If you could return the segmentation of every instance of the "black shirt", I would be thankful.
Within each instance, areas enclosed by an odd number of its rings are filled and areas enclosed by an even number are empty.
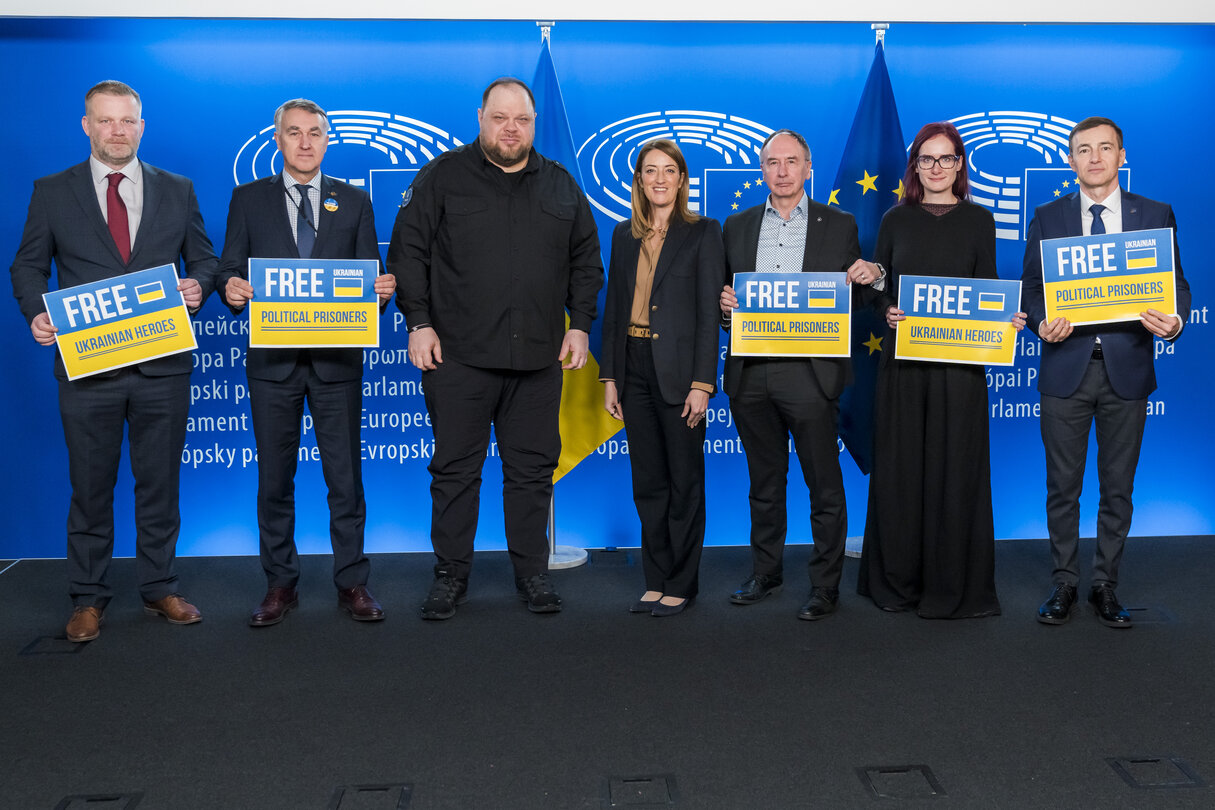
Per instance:
[[[440,338],[443,355],[465,364],[485,368],[536,370],[556,362],[566,329],[565,312],[569,311],[569,328],[588,331],[596,314],[598,292],[604,281],[598,234],[587,200],[570,174],[558,164],[531,150],[527,165],[517,173],[506,173],[487,160],[476,141],[434,157],[418,174],[396,219],[387,256],[387,268],[398,280],[397,303],[410,327],[430,323]]]

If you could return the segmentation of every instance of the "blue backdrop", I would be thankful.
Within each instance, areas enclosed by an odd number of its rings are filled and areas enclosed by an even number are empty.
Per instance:
[[[273,110],[285,98],[308,96],[332,112],[335,133],[324,170],[369,188],[384,243],[402,191],[429,155],[474,138],[480,90],[499,74],[532,78],[541,46],[534,23],[0,19],[0,65],[14,100],[6,204],[0,212],[0,257],[15,255],[33,180],[87,158],[89,144],[79,127],[85,89],[104,77],[125,80],[142,93],[147,126],[139,156],[194,180],[210,236],[219,250],[232,186],[280,169],[268,132]],[[1160,389],[1153,397],[1137,484],[1134,535],[1215,534],[1215,479],[1204,457],[1214,444],[1206,408],[1214,391],[1205,263],[1215,237],[1205,226],[1215,174],[1204,140],[1215,128],[1207,84],[1215,71],[1215,28],[1207,26],[1061,26],[900,24],[890,31],[885,52],[906,143],[925,121],[955,119],[967,137],[978,199],[998,214],[1000,275],[1019,278],[1028,210],[1072,182],[1060,149],[1071,123],[1091,114],[1110,115],[1125,128],[1128,163],[1123,177],[1132,190],[1175,205],[1183,260],[1194,291],[1194,313],[1182,339],[1158,359]],[[722,220],[736,203],[752,204],[758,142],[771,128],[790,127],[805,133],[814,151],[814,198],[826,202],[873,55],[872,33],[861,24],[570,23],[555,26],[552,50],[582,171],[604,238],[627,209],[627,171],[634,149],[646,137],[669,131],[685,146],[701,211]],[[195,397],[182,481],[183,530],[179,550],[186,554],[256,554],[255,471],[242,364],[244,336],[214,297],[197,318]],[[0,422],[9,426],[0,557],[61,556],[69,487],[49,351],[35,345],[14,304],[0,323],[5,344]],[[364,428],[369,551],[429,550],[428,452],[432,443],[417,373],[404,363],[405,336],[393,307],[385,321],[382,349],[367,356]],[[990,375],[996,536],[1010,538],[1044,537],[1044,472],[1035,406],[1036,338],[1026,336],[1016,366]],[[557,484],[559,542],[589,547],[638,544],[622,432]],[[708,448],[709,544],[747,542],[746,467],[723,395],[713,399]],[[311,434],[298,478],[298,538],[302,551],[328,551],[327,512]],[[479,548],[503,548],[499,468],[493,458],[486,466]],[[863,531],[868,482],[844,454],[851,535]],[[132,554],[131,482],[125,468],[117,491],[118,554]],[[805,490],[794,475],[789,540],[809,540]],[[1089,474],[1081,533],[1093,534],[1096,483]],[[880,177],[876,189],[893,201],[898,178]]]

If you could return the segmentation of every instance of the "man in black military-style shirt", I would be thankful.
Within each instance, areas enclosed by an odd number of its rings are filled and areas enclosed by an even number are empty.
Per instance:
[[[565,168],[533,151],[535,108],[532,92],[519,80],[505,77],[490,84],[483,94],[478,140],[436,157],[417,174],[395,222],[387,259],[387,268],[399,281],[397,304],[407,319],[410,361],[423,372],[423,385],[436,443],[431,465],[432,542],[436,556],[435,579],[421,610],[423,619],[448,619],[465,600],[478,516],[481,473],[493,425],[502,463],[505,527],[518,592],[533,613],[558,612],[562,603],[548,578],[547,518],[560,446],[558,423],[563,369],[582,369],[588,356],[588,336],[603,275],[597,230],[585,196]]]

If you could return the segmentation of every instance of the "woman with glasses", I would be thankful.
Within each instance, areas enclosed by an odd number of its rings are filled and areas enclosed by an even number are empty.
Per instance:
[[[646,591],[628,610],[660,617],[682,613],[698,593],[698,572],[705,527],[704,462],[705,412],[717,378],[719,309],[718,298],[725,279],[724,252],[719,222],[696,215],[688,208],[689,178],[685,159],[673,140],[653,140],[640,148],[632,182],[632,218],[614,228],[604,318],[601,378],[605,383],[605,409],[616,419],[623,420],[628,440],[634,499],[641,525],[641,550]]]
[[[996,615],[1001,611],[994,584],[994,541],[989,458],[987,385],[983,366],[895,359],[895,331],[905,315],[896,302],[900,274],[997,279],[995,229],[992,213],[968,201],[968,179],[963,141],[954,125],[946,122],[924,125],[910,146],[902,201],[883,216],[873,262],[887,271],[867,294],[889,324],[879,369],[875,407],[874,459],[857,591],[888,611],[914,610],[925,618],[958,618]],[[865,284],[873,274],[872,265],[852,275]],[[1020,312],[1012,319],[1019,331],[1025,323]]]

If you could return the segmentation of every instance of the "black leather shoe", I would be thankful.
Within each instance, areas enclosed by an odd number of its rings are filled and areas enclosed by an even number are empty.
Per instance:
[[[437,574],[428,594],[421,607],[421,617],[425,620],[443,620],[448,619],[455,615],[457,605],[467,603],[467,580],[460,579],[446,574]]]
[[[782,588],[783,581],[780,575],[775,576],[759,574],[755,574],[743,583],[740,589],[731,594],[730,601],[735,604],[742,605],[755,604],[771,594],[778,593]]]
[[[298,606],[298,596],[295,588],[290,588],[270,586],[261,604],[252,613],[249,619],[249,625],[255,627],[269,626],[274,625],[282,621],[288,611]]]
[[[516,586],[519,597],[526,602],[529,610],[534,613],[552,613],[559,612],[562,608],[562,601],[552,585],[547,574],[539,574],[527,577],[516,578]]]
[[[648,600],[638,599],[634,604],[629,607],[628,612],[638,614],[649,614],[659,604],[659,600]]]
[[[1107,626],[1115,628],[1130,628],[1132,624],[1131,616],[1119,603],[1112,585],[1105,583],[1092,588],[1089,597],[1089,601],[1093,606],[1099,621]]]
[[[694,603],[695,597],[685,599],[677,605],[668,605],[661,602],[654,603],[650,612],[652,617],[667,617],[680,614]]]
[[[797,615],[799,619],[814,621],[828,617],[836,612],[838,608],[839,594],[838,588],[829,588],[821,586],[814,586],[811,590],[808,601],[799,610]]]
[[[354,620],[367,622],[380,621],[384,619],[384,612],[380,604],[364,585],[359,585],[352,588],[338,590],[338,603],[340,608],[348,611]]]
[[[1037,618],[1040,623],[1052,625],[1060,625],[1065,623],[1070,619],[1077,595],[1075,586],[1064,584],[1057,584],[1052,591],[1045,602],[1039,607]]]

